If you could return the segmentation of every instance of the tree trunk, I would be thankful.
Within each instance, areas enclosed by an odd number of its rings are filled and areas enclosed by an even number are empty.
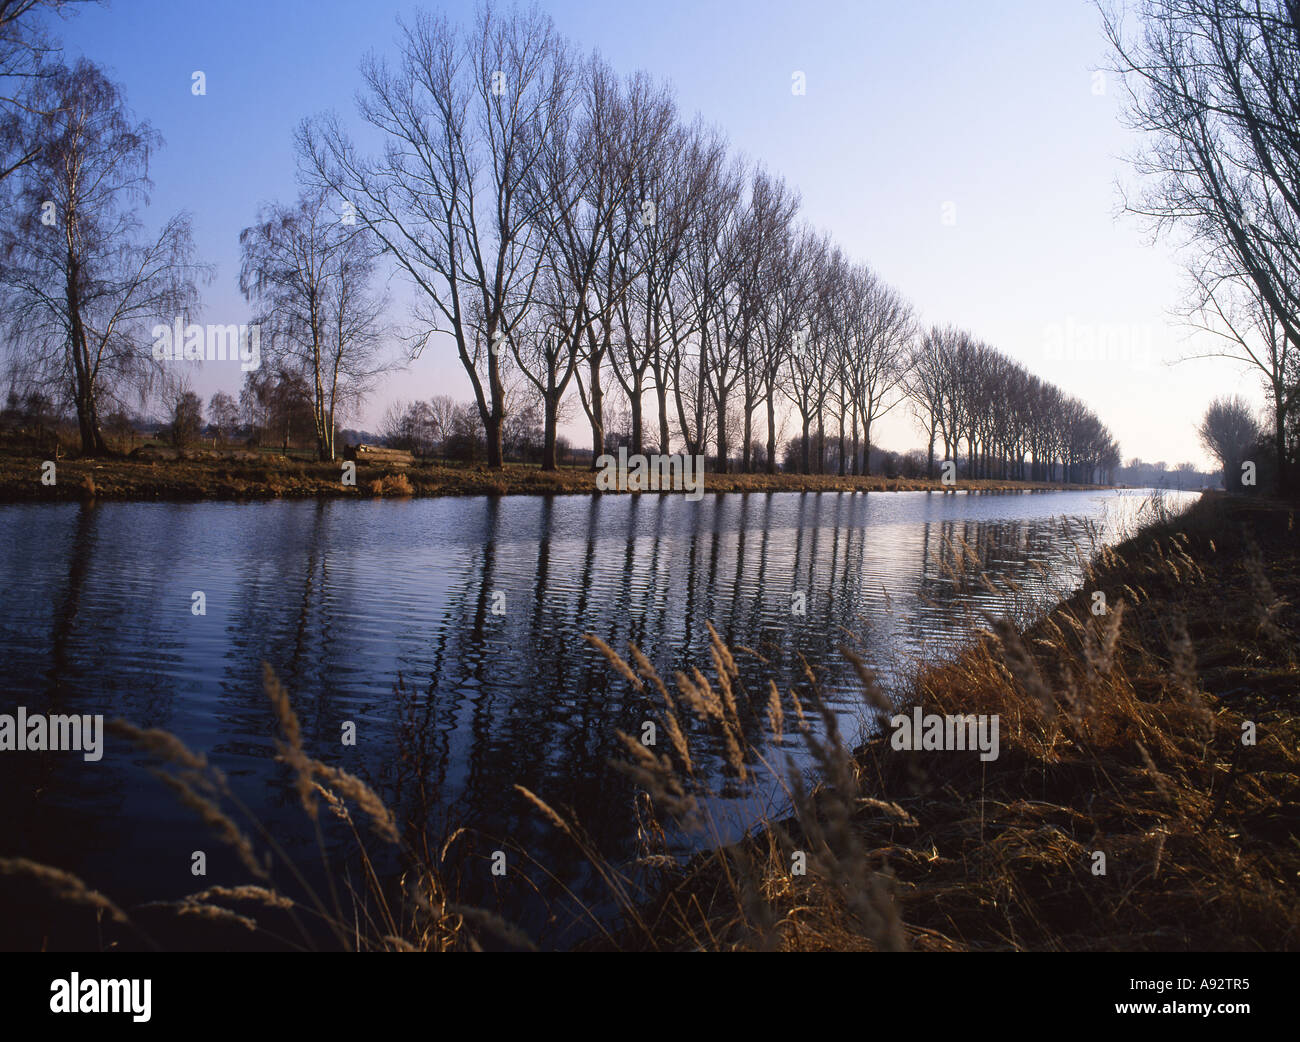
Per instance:
[[[667,401],[667,387],[656,378],[656,394],[658,409],[659,439],[659,452],[666,454],[670,453],[670,440]]]
[[[768,431],[767,440],[768,458],[766,464],[766,472],[773,475],[777,473],[775,407],[774,396],[770,389],[766,398]]]
[[[643,439],[642,396],[641,380],[639,374],[634,374],[633,383],[633,392],[630,396],[630,405],[632,432],[632,453],[640,456],[643,452]]]
[[[557,449],[557,424],[559,400],[557,396],[548,393],[544,400],[544,440],[542,466],[541,470],[552,472],[558,470]]]
[[[499,410],[494,410],[485,420],[485,432],[487,444],[488,464],[490,468],[500,470],[504,467],[502,432],[504,418]]]
[[[1290,493],[1291,479],[1289,463],[1286,447],[1285,414],[1281,403],[1285,401],[1286,388],[1274,385],[1274,407],[1274,440],[1277,476],[1277,492],[1279,496],[1285,497]]]
[[[489,325],[487,333],[489,344],[493,345],[488,352],[488,370],[490,401],[490,410],[483,417],[487,446],[488,466],[492,469],[499,470],[503,469],[504,463],[502,433],[505,410],[504,405],[505,391],[501,376],[495,338],[497,326],[495,322]]]
[[[747,474],[752,472],[752,454],[751,450],[752,434],[752,416],[753,406],[751,402],[746,403],[743,429],[742,472]]]
[[[94,392],[94,382],[81,312],[78,288],[79,265],[69,249],[66,294],[71,328],[70,332],[76,383],[74,398],[77,411],[79,432],[83,455],[101,456],[107,454],[107,447],[100,431]]]
[[[725,474],[729,472],[728,459],[728,450],[725,402],[719,405],[718,416],[718,424],[716,444],[718,459],[718,473]]]
[[[839,416],[838,443],[838,476],[843,477],[846,473],[846,455],[847,449],[845,424],[843,411]]]
[[[604,451],[605,430],[603,420],[603,391],[600,381],[600,359],[593,353],[589,365],[590,379],[589,402],[590,413],[589,418],[591,428],[593,453],[592,470],[596,468],[596,460]]]

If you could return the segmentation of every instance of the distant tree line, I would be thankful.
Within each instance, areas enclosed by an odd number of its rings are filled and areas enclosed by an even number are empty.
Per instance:
[[[387,446],[405,449],[418,456],[465,462],[481,462],[487,459],[487,447],[475,402],[457,402],[449,396],[436,396],[432,399],[392,403],[382,420],[379,433]],[[540,411],[535,403],[526,403],[509,411],[502,432],[504,457],[520,462],[540,463],[543,449],[543,436]],[[567,440],[560,437],[561,446],[567,450]]]
[[[1120,484],[1146,488],[1163,488],[1178,491],[1198,491],[1219,483],[1220,474],[1199,470],[1194,462],[1186,461],[1171,465],[1166,461],[1146,461],[1135,456],[1116,470],[1115,481]]]
[[[932,477],[936,446],[941,446],[943,459],[956,459],[964,453],[967,473],[973,477],[1088,483],[1113,483],[1120,461],[1119,446],[1101,421],[1081,402],[1025,370],[1021,365],[964,331],[936,326],[928,329],[909,358],[903,386],[928,440],[928,472]]]
[[[489,465],[504,463],[513,387],[540,403],[543,468],[556,467],[561,416],[574,391],[587,421],[593,458],[607,445],[611,393],[628,404],[631,448],[709,455],[718,469],[777,470],[786,417],[796,425],[798,470],[866,473],[876,421],[912,394],[906,378],[922,342],[911,306],[868,265],[848,259],[831,240],[798,220],[799,196],[780,178],[732,154],[719,130],[682,118],[671,92],[641,72],[621,78],[599,56],[579,54],[538,11],[501,13],[488,6],[470,29],[424,13],[401,28],[399,60],[366,59],[359,113],[378,149],[366,151],[334,114],[304,121],[296,138],[311,189],[331,194],[364,225],[416,293],[416,355],[436,333],[450,338],[469,379]],[[933,417],[948,453],[964,449],[970,473],[1091,479],[1119,463],[1113,440],[1091,413],[982,346],[947,350],[941,356],[962,367],[961,382],[941,391]],[[1038,413],[991,408],[999,379],[1039,391]]]

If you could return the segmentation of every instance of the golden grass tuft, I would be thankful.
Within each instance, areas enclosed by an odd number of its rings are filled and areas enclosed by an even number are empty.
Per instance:
[[[368,489],[373,496],[410,496],[414,494],[415,490],[410,480],[406,474],[401,472],[394,474],[386,474],[368,483]]]

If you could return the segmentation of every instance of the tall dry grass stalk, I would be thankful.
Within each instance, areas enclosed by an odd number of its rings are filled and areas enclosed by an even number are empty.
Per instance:
[[[653,690],[660,697],[655,719],[669,737],[668,750],[660,754],[629,735],[619,734],[628,756],[614,765],[637,785],[643,849],[637,867],[654,867],[651,893],[620,875],[616,890],[627,928],[606,943],[622,947],[683,947],[705,950],[773,950],[804,946],[820,932],[808,925],[814,909],[840,922],[840,941],[852,935],[852,947],[897,950],[906,945],[888,870],[870,865],[853,824],[864,796],[855,763],[839,732],[839,718],[822,697],[815,673],[805,664],[805,684],[785,695],[770,681],[762,699],[750,701],[734,654],[711,625],[707,626],[712,677],[696,669],[675,673],[673,694],[640,648],[629,644],[631,663],[598,638],[587,638],[637,691]],[[727,777],[741,786],[763,779],[776,783],[794,813],[790,820],[778,823],[757,812],[760,826],[738,843],[723,843],[720,826],[703,809],[721,796],[695,768],[701,757],[692,741],[717,741]],[[783,743],[789,703],[791,721],[810,754],[819,783],[809,787],[790,759],[778,766],[769,761],[769,738]],[[659,812],[671,819],[673,833],[699,833],[707,851],[684,866],[671,852]],[[863,659],[848,651],[872,713],[885,713],[891,705]],[[530,794],[566,834],[574,826]],[[583,850],[610,877],[615,870],[591,850]],[[765,720],[771,731],[754,731],[758,720]]]
[[[308,754],[290,695],[269,667],[264,665],[264,686],[279,733],[275,740],[278,758],[290,771],[301,806],[314,828],[328,894],[320,895],[297,863],[237,795],[222,772],[168,731],[140,728],[118,719],[110,729],[162,764],[151,770],[234,854],[253,882],[212,886],[178,900],[146,902],[140,909],[259,934],[273,946],[306,949],[334,946],[348,950],[449,950],[482,947],[476,935],[482,929],[515,942],[520,937],[490,915],[469,916],[465,907],[453,901],[441,877],[442,864],[459,833],[452,834],[439,851],[406,846],[394,816],[377,792],[356,776]],[[72,875],[50,867],[15,859],[0,861],[0,874],[22,874],[45,885],[66,903],[91,905],[116,920],[136,925],[126,913]],[[318,813],[320,800],[347,829],[355,849],[360,880],[330,857]],[[355,824],[352,808],[358,809],[384,844],[395,849],[406,866],[394,882],[378,867]],[[269,926],[252,913],[257,909],[273,918]]]

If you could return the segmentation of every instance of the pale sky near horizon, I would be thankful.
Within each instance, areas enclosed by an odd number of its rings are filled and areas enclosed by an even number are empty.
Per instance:
[[[914,303],[922,321],[961,325],[1089,404],[1118,437],[1123,456],[1210,466],[1193,429],[1212,396],[1237,392],[1262,407],[1260,380],[1235,362],[1175,360],[1209,347],[1175,315],[1186,293],[1181,264],[1165,244],[1153,245],[1137,219],[1121,214],[1117,181],[1133,181],[1124,159],[1140,142],[1121,125],[1119,84],[1093,74],[1108,61],[1098,13],[1086,0],[992,0],[984,4],[916,0],[912,3],[659,0],[653,5],[541,0],[559,30],[584,49],[597,48],[621,73],[640,68],[673,83],[683,114],[699,113],[726,131],[735,149],[762,162],[802,192],[804,218],[831,232],[851,257],[869,262]],[[237,290],[239,230],[251,223],[260,202],[295,195],[292,131],[303,117],[331,109],[354,121],[359,61],[368,49],[393,55],[397,18],[418,6],[386,0],[226,0],[118,0],[53,24],[70,58],[83,55],[109,68],[137,117],[150,120],[167,142],[152,160],[151,222],[182,208],[193,213],[199,255],[217,266],[216,282],[204,289],[203,322],[246,322],[250,311]],[[446,393],[468,400],[471,388],[450,345],[431,350],[380,388],[355,426],[375,428],[389,401]],[[919,433],[901,407],[884,421],[872,441],[895,450],[920,445]],[[205,363],[195,389],[237,393],[242,377],[236,363]],[[420,4],[472,21],[473,0]],[[1088,356],[1087,338],[1106,340],[1106,360]],[[190,93],[195,69],[206,75],[206,96]],[[806,95],[790,91],[795,71],[806,76]],[[568,425],[577,445],[586,443],[581,422]]]

